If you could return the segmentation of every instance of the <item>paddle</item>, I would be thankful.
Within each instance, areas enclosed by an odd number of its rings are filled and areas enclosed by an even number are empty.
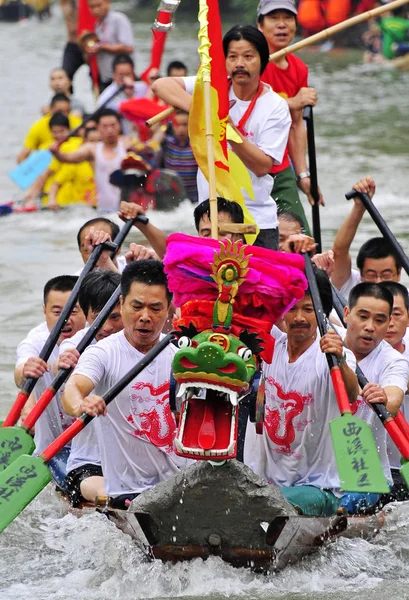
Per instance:
[[[322,252],[321,231],[320,224],[319,201],[319,194],[317,172],[314,126],[313,117],[313,111],[312,106],[305,106],[303,113],[303,117],[306,122],[307,130],[308,153],[309,161],[310,180],[311,182],[310,192],[314,202],[312,208],[313,236],[317,245],[317,251],[318,253]]]
[[[64,432],[37,457],[22,455],[6,469],[0,473],[0,532],[4,530],[39,493],[49,482],[53,478],[46,464],[94,418],[84,413]],[[174,333],[170,333],[150,350],[123,378],[108,390],[102,397],[107,405],[142,371],[175,339]]]
[[[384,237],[393,247],[400,260],[403,267],[409,276],[409,260],[401,246],[375,206],[367,194],[352,190],[344,195],[348,201],[349,200],[355,197],[359,197],[371,217],[381,233]]]
[[[32,437],[29,433],[43,412],[50,403],[56,393],[72,372],[74,367],[60,369],[50,385],[43,393],[38,400],[35,405],[20,426],[6,427],[0,427],[0,471],[4,470],[8,466],[22,454],[30,454],[34,451],[35,445]],[[79,343],[76,349],[81,354],[89,345],[112,311],[118,303],[121,290],[120,286],[118,286],[83,338]]]
[[[52,160],[53,156],[48,149],[44,149],[33,152],[23,161],[18,165],[9,173],[9,177],[22,189],[27,190],[32,184],[48,167]],[[123,91],[126,85],[122,85],[95,111],[85,117],[79,126],[69,132],[68,136],[61,142],[61,144],[70,138],[76,136],[81,128],[89,121],[94,119],[98,112],[109,104],[117,95]]]
[[[341,484],[341,489],[345,491],[360,492],[387,493],[389,489],[383,471],[370,425],[352,414],[348,396],[336,355],[325,353],[337,402],[342,416],[329,422],[334,451]],[[319,292],[310,257],[307,253],[303,253],[305,261],[305,269],[318,326],[321,336],[327,333],[326,323]]]
[[[117,246],[110,242],[104,242],[106,243],[95,246],[76,283],[67,302],[64,307],[58,319],[48,337],[38,357],[47,362],[72,311],[77,301],[80,287],[85,277],[95,266],[104,250],[108,249],[115,250]],[[8,415],[3,423],[2,427],[7,427],[15,425],[28,398],[35,386],[38,378],[29,377],[25,382],[14,403]]]
[[[400,409],[396,417],[391,415],[383,404],[377,403],[370,405],[379,418],[395,444],[402,456],[402,463],[401,472],[409,490],[409,425]],[[348,304],[332,284],[332,292],[334,307],[343,326],[346,327],[343,317],[343,309]],[[357,365],[356,369],[359,385],[363,389],[368,382],[361,368]]]
[[[120,247],[130,231],[132,227],[136,222],[140,222],[141,224],[145,225],[149,223],[149,218],[143,215],[138,215],[131,219],[127,220],[121,229],[118,233],[113,242],[116,246],[116,248],[111,254],[111,260],[115,257]]]

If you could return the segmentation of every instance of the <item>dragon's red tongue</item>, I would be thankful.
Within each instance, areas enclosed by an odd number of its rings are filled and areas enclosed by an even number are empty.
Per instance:
[[[198,437],[198,443],[200,447],[204,450],[209,450],[213,448],[215,444],[216,440],[216,434],[214,418],[213,403],[208,402],[210,403],[206,403],[203,419],[199,432]]]

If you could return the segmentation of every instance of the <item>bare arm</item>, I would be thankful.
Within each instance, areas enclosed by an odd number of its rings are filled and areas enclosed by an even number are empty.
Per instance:
[[[33,377],[38,379],[46,372],[50,370],[48,364],[37,356],[34,356],[27,359],[26,362],[22,363],[15,368],[14,373],[14,377],[15,383],[17,387],[22,388],[27,378]]]
[[[189,112],[192,99],[191,95],[186,92],[184,81],[181,77],[164,77],[157,80],[153,83],[151,88],[154,94],[156,95],[168,104]]]
[[[73,164],[77,164],[86,161],[93,161],[95,157],[95,145],[87,143],[79,147],[76,151],[70,152],[61,152],[59,149],[58,144],[54,144],[54,145],[50,147],[50,150],[57,159],[61,162]]]
[[[19,164],[22,162],[30,155],[31,151],[29,148],[23,147],[17,157],[17,163]]]
[[[100,43],[98,46],[98,50],[117,54],[131,54],[134,50],[133,46],[120,43]]]
[[[35,181],[31,184],[26,193],[24,199],[27,203],[34,201],[41,193],[47,179],[52,173],[52,172],[48,167],[43,173],[39,175]]]
[[[334,270],[331,278],[334,285],[339,289],[349,278],[351,274],[351,258],[349,250],[365,211],[365,208],[359,199],[355,198],[351,211],[344,222],[339,229],[334,240],[333,246],[334,256]],[[375,181],[369,176],[355,184],[354,189],[368,193],[371,199],[375,192]]]
[[[381,403],[385,405],[389,413],[394,416],[396,415],[403,401],[404,393],[398,386],[386,386],[383,388],[379,384],[368,382],[362,390],[362,395],[365,401],[369,403]]]
[[[62,397],[62,405],[64,410],[67,414],[78,418],[83,412],[83,407],[82,405],[85,398],[91,393],[94,388],[93,382],[86,376],[77,374],[73,374],[69,378],[66,384]]]

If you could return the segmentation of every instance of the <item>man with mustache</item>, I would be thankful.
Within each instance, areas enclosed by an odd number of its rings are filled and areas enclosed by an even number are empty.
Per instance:
[[[252,26],[237,25],[226,33],[223,39],[223,47],[226,60],[226,67],[231,82],[229,90],[230,106],[229,115],[241,142],[230,140],[230,146],[247,168],[252,182],[255,200],[251,200],[243,190],[246,204],[260,229],[255,245],[273,249],[278,248],[278,228],[276,203],[270,195],[273,185],[273,181],[269,174],[273,165],[282,162],[290,128],[291,120],[287,103],[271,90],[269,86],[261,82],[260,77],[268,63],[269,53],[267,43],[262,33]],[[174,78],[162,78],[153,83],[152,90],[167,103],[189,112],[195,83],[195,77]],[[199,168],[197,179],[200,203],[209,196],[209,184]]]
[[[408,385],[409,367],[408,361],[384,339],[390,326],[394,303],[392,294],[388,289],[375,283],[361,282],[352,289],[349,298],[349,306],[345,308],[344,319],[347,326],[344,342],[346,347],[352,351],[360,368],[368,381],[355,405],[357,415],[371,425],[385,475],[389,483],[393,484],[387,450],[387,434],[382,424],[370,406],[371,403],[382,403],[392,415],[396,415],[401,405]],[[342,498],[340,505],[350,513],[365,511],[374,507],[379,499],[379,494],[349,493]]]
[[[262,80],[287,101],[291,112],[292,124],[287,147],[281,165],[274,165],[270,173],[274,178],[273,196],[278,204],[279,212],[289,210],[299,216],[302,220],[305,231],[309,234],[309,226],[298,194],[297,185],[302,192],[306,194],[310,204],[315,204],[310,192],[311,180],[306,161],[306,151],[307,145],[305,125],[303,119],[303,108],[308,105],[315,106],[318,99],[317,91],[308,85],[308,67],[296,54],[289,54],[276,61],[268,64],[262,76]],[[257,24],[260,31],[265,35],[271,54],[285,48],[293,41],[297,27],[297,10],[295,0],[260,0],[257,10]],[[319,204],[324,204],[321,193]]]
[[[355,400],[359,390],[355,373],[356,361],[351,351],[344,351],[341,337],[332,330],[320,339],[311,294],[308,288],[304,297],[285,314],[286,334],[274,327],[273,334],[276,340],[272,364],[263,366],[266,382],[266,412],[263,435],[256,435],[254,425],[248,423],[245,451],[245,462],[259,475],[271,483],[280,487],[286,499],[304,515],[328,516],[336,513],[342,495],[339,490],[340,485],[328,422],[340,415],[331,380],[325,353],[337,355],[351,404]],[[327,275],[320,269],[315,272],[325,315],[329,316],[332,309],[331,287]]]

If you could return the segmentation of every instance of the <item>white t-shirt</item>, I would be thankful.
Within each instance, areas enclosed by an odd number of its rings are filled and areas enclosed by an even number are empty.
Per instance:
[[[287,143],[291,123],[291,119],[287,102],[267,86],[270,90],[258,98],[253,110],[244,126],[246,138],[274,160],[274,164],[281,164]],[[260,229],[273,229],[278,227],[276,203],[270,195],[272,190],[274,181],[270,175],[258,177],[248,168],[254,193],[254,200],[251,200],[243,189],[247,208],[249,209]],[[243,101],[237,98],[231,85],[229,92],[229,100],[234,102],[229,111],[230,116],[234,124],[238,123],[250,105],[250,101]],[[197,183],[200,203],[209,197],[209,184],[199,168],[197,176]],[[196,76],[183,77],[186,90],[189,94],[193,94]]]
[[[187,461],[176,456],[173,451],[173,443],[176,427],[175,420],[169,406],[169,380],[172,360],[176,349],[171,344],[136,378],[109,404],[106,416],[100,416],[95,419],[106,491],[109,496],[141,492],[168,478],[186,465]],[[101,395],[122,378],[144,355],[134,348],[127,340],[123,331],[107,337],[83,352],[74,373],[88,377],[95,385],[95,393]]]
[[[96,421],[94,418],[84,429],[73,438],[71,445],[70,454],[67,463],[67,473],[85,464],[101,465],[100,454],[96,429]],[[77,332],[74,336],[60,343],[60,354],[69,349],[76,348],[87,332],[89,328],[89,326]],[[96,344],[96,341],[94,337],[90,345]]]
[[[390,464],[391,468],[397,469],[401,469],[401,454],[394,443],[389,435],[387,435],[387,450]],[[408,418],[409,414],[409,394],[405,393],[404,399],[400,409],[406,419]],[[407,331],[402,341],[405,347],[404,351],[401,355],[409,362],[409,335]]]
[[[119,273],[122,274],[123,271],[127,265],[125,256],[124,255],[120,255],[116,257],[116,265]],[[80,276],[83,270],[84,266],[73,275]],[[74,347],[76,346],[71,346]]]
[[[97,101],[97,108],[101,107],[118,89],[118,85],[113,81],[100,95]],[[107,103],[106,107],[114,110],[120,113],[119,109],[121,102],[129,100],[128,95],[127,97],[123,91]],[[138,98],[145,97],[149,89],[147,84],[143,81],[136,81],[134,84],[134,92],[132,98]],[[121,119],[123,134],[129,134],[132,132],[133,122],[123,118]]]
[[[312,345],[293,363],[289,363],[287,339],[287,335],[274,327],[273,334],[276,339],[273,362],[269,365],[264,364],[264,372],[266,379],[266,401],[263,435],[257,435],[252,424],[248,424],[245,448],[245,462],[260,476],[275,485],[286,487],[297,485],[310,485],[338,492],[340,484],[329,427],[329,422],[340,415],[330,376],[326,355],[320,351],[319,335]],[[353,353],[346,350],[348,366],[355,371],[356,363]]]
[[[61,400],[61,393],[59,390],[56,394],[49,405],[41,415],[35,425],[35,434],[34,438],[36,447],[35,454],[38,455],[62,433],[67,428],[72,424],[73,418],[68,416],[62,409]],[[31,357],[38,357],[50,333],[45,322],[30,331],[28,335],[17,347],[16,367],[26,362]],[[52,382],[54,375],[47,371],[37,382],[33,391],[36,402],[45,390]],[[48,361],[50,367],[58,359],[59,353],[59,347],[56,345],[53,350]]]
[[[409,364],[406,358],[390,346],[384,339],[373,351],[358,363],[365,376],[370,383],[375,383],[380,384],[383,388],[387,386],[396,386],[405,392],[408,384],[409,370]],[[357,402],[358,407],[356,415],[370,424],[373,431],[375,440],[381,460],[385,475],[390,483],[392,483],[390,468],[387,451],[387,434],[386,430],[372,408],[359,396]]]
[[[349,294],[352,288],[356,285],[361,282],[361,276],[359,271],[352,269],[350,276],[346,282],[338,290],[342,297],[348,302],[349,298]]]

